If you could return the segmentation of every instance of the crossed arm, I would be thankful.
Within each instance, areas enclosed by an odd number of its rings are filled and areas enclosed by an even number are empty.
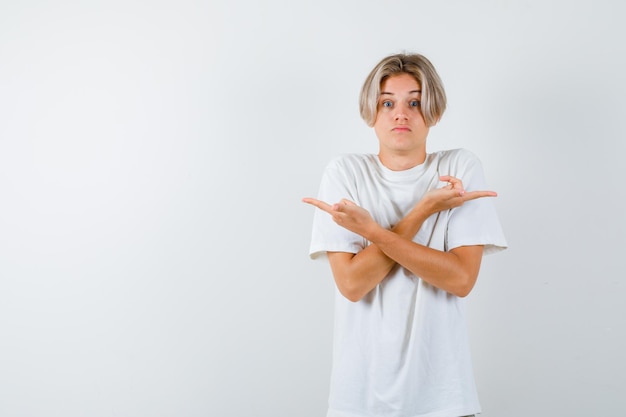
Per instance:
[[[443,176],[439,179],[450,184],[445,187],[429,191],[401,221],[389,231],[374,221],[368,211],[347,200],[331,205],[316,199],[306,197],[303,201],[329,213],[337,224],[368,239],[372,243],[357,254],[342,252],[329,252],[328,256],[334,278],[340,292],[351,301],[358,301],[382,281],[395,264],[399,264],[436,287],[461,297],[468,295],[475,283],[479,272],[483,249],[483,246],[462,246],[447,252],[437,250],[416,243],[411,240],[419,230],[424,221],[432,214],[459,206],[470,200],[498,195],[491,191],[479,191],[465,192],[461,180],[450,176]]]

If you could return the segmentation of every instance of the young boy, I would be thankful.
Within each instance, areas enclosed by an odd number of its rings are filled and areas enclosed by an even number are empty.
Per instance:
[[[327,255],[338,291],[336,299],[333,362],[328,417],[460,417],[480,412],[471,364],[465,319],[464,297],[470,293],[478,276],[482,256],[505,248],[506,242],[490,198],[497,194],[487,190],[480,162],[471,152],[461,149],[426,153],[428,130],[439,121],[446,107],[446,97],[441,80],[429,60],[419,54],[399,54],[386,57],[375,66],[364,83],[360,98],[361,117],[374,129],[379,141],[378,155],[349,154],[336,158],[326,167],[317,199],[307,198],[302,200],[316,207],[310,252],[312,259]]]

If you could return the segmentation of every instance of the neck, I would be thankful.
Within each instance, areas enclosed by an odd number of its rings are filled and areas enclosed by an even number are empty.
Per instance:
[[[425,150],[416,154],[406,155],[400,155],[394,154],[390,155],[385,153],[381,151],[378,156],[382,164],[389,169],[393,171],[401,171],[410,169],[425,162],[426,156]]]

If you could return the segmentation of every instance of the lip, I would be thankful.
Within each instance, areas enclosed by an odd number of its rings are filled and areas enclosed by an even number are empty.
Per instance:
[[[392,129],[393,131],[404,132],[410,131],[410,128],[407,126],[397,126]]]

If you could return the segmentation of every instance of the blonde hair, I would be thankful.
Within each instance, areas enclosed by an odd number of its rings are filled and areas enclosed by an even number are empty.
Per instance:
[[[419,54],[394,54],[384,58],[375,66],[366,79],[360,92],[360,114],[368,126],[372,127],[376,119],[381,85],[389,77],[405,73],[414,77],[421,86],[421,111],[427,126],[433,126],[440,120],[446,108],[446,96],[443,84],[432,63],[425,57]]]

